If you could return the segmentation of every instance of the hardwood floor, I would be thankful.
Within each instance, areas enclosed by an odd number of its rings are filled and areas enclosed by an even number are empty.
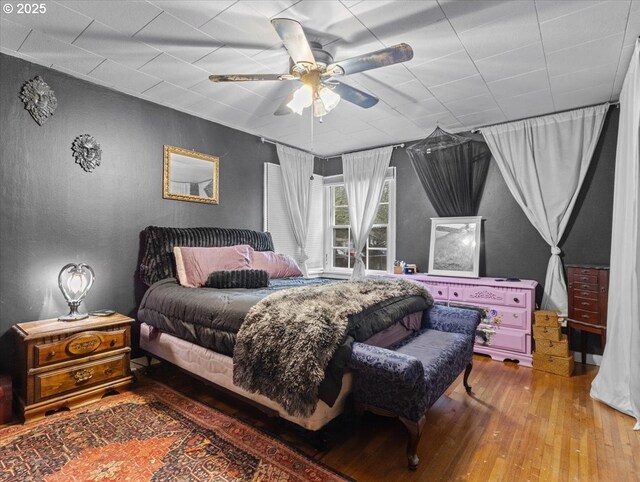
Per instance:
[[[425,428],[419,447],[420,464],[414,473],[407,469],[405,456],[406,432],[399,420],[365,414],[357,425],[338,433],[327,450],[317,451],[291,426],[267,417],[260,412],[170,367],[162,366],[152,371],[149,376],[280,437],[316,459],[359,481],[524,481],[640,481],[640,432],[633,432],[634,419],[588,397],[591,383],[598,367],[578,364],[573,377],[567,378],[518,366],[511,362],[501,363],[476,354],[470,380],[474,392],[470,396],[465,392],[461,376],[428,412]]]

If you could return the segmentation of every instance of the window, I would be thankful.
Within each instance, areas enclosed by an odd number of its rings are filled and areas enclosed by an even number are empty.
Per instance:
[[[355,254],[350,225],[347,196],[340,176],[338,182],[326,186],[327,212],[328,218],[326,224],[328,228],[325,244],[325,271],[342,272],[351,271],[355,263]],[[390,170],[390,175],[385,182],[374,223],[363,252],[363,257],[367,271],[378,272],[386,272],[390,270],[394,260],[395,254],[395,189],[394,170]]]

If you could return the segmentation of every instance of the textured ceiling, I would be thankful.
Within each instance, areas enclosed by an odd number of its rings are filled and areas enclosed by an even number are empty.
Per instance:
[[[314,152],[321,156],[423,138],[439,125],[453,132],[617,99],[636,39],[640,33],[640,0],[592,1],[369,1],[324,1],[47,1],[45,14],[1,13],[0,51],[56,70],[225,125]],[[269,20],[274,17],[286,17],[301,21],[309,40],[318,41],[338,60],[404,42],[413,46],[414,58],[409,62],[345,77],[341,80],[380,97],[379,104],[364,110],[344,101],[320,122],[308,114],[274,117],[273,112],[298,83],[294,81],[213,84],[207,78],[210,73],[288,73],[288,56]]]

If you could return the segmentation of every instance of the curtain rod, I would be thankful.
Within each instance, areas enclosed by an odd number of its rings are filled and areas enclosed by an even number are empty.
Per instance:
[[[274,145],[279,144],[292,148],[300,150],[303,152],[310,154],[320,159],[327,160],[333,158],[340,157],[344,154],[348,154],[360,151],[352,151],[345,153],[329,156],[320,156],[311,152],[280,142],[275,141],[261,137],[260,139],[262,143],[269,143]],[[393,148],[404,147],[404,143],[396,144],[390,146]],[[382,147],[387,147],[385,146],[379,146],[370,149],[374,149]]]
[[[526,117],[510,121],[503,122],[481,126],[475,128],[470,131],[472,133],[480,133],[480,129],[490,127],[521,121],[549,115],[557,114],[574,110],[583,109],[596,106],[602,104],[595,104],[591,105],[577,108],[568,109],[556,112],[535,116]],[[608,106],[619,106],[620,102],[618,100],[613,102],[608,102]]]

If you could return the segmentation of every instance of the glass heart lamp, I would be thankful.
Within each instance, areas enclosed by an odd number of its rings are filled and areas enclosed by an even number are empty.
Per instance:
[[[61,316],[57,320],[66,321],[71,321],[80,320],[88,317],[87,313],[79,313],[78,309],[82,301],[92,287],[95,277],[94,271],[91,267],[84,263],[78,264],[69,263],[62,268],[58,277],[58,285],[69,306],[70,310],[69,315]]]

